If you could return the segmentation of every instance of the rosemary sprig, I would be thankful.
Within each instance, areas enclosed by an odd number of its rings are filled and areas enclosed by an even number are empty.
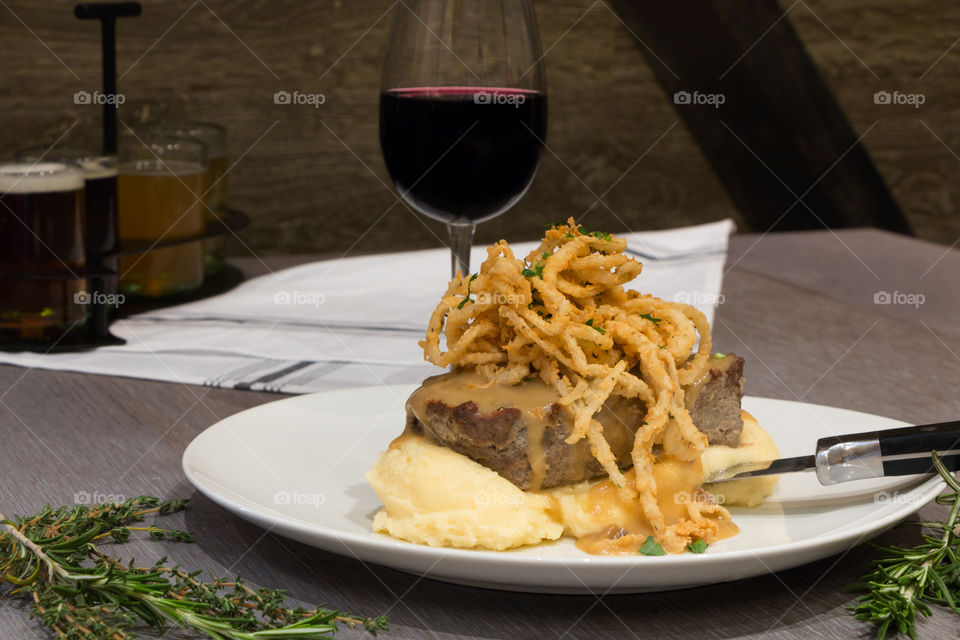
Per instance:
[[[891,633],[902,633],[916,640],[916,618],[918,613],[926,617],[932,615],[931,604],[943,605],[960,614],[957,599],[960,594],[960,527],[957,522],[960,515],[960,485],[934,451],[932,457],[934,466],[951,491],[936,498],[937,503],[950,506],[949,514],[945,522],[929,521],[909,522],[904,524],[936,530],[937,535],[923,535],[924,542],[911,548],[897,546],[883,547],[873,545],[881,554],[873,563],[873,570],[850,588],[864,593],[856,606],[850,608],[857,619],[877,625],[877,639],[881,640]]]
[[[233,580],[217,578],[205,582],[198,571],[187,572],[176,566],[168,566],[165,557],[150,567],[137,567],[132,559],[127,565],[101,552],[97,542],[107,539],[120,543],[128,541],[134,531],[146,533],[151,539],[192,542],[189,532],[152,526],[134,526],[150,515],[165,515],[186,509],[187,500],[180,499],[163,502],[152,496],[142,496],[122,502],[109,502],[92,507],[79,506],[54,509],[48,506],[34,516],[7,518],[0,513],[0,598],[18,596],[33,599],[33,614],[63,640],[130,640],[136,637],[131,629],[143,623],[161,633],[169,625],[198,632],[215,640],[282,640],[331,638],[338,624],[366,629],[373,635],[388,628],[386,617],[364,618],[321,607],[311,610],[287,607],[285,590],[248,587],[239,577]]]

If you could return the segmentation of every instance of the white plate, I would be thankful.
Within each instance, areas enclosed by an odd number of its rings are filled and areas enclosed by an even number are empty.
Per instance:
[[[408,543],[371,532],[371,521],[381,502],[363,476],[381,450],[404,428],[404,402],[414,387],[404,385],[348,389],[289,398],[246,410],[217,423],[199,435],[184,452],[183,465],[187,477],[205,495],[232,512],[274,532],[319,548],[439,580],[498,589],[548,593],[610,592],[623,593],[672,589],[728,581],[790,568],[838,553],[892,526],[940,493],[943,486],[938,478],[892,478],[859,481],[822,488],[812,474],[785,475],[771,498],[758,509],[731,509],[741,534],[711,546],[704,555],[598,557],[580,552],[569,539],[504,552],[435,548]],[[813,453],[818,437],[903,426],[902,422],[852,411],[787,401],[749,397],[742,404],[776,440],[783,457]]]

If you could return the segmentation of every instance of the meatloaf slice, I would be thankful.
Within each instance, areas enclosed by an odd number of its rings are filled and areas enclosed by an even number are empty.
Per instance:
[[[743,359],[732,355],[727,355],[718,359],[715,355],[711,368],[697,381],[686,389],[686,405],[694,424],[707,435],[709,444],[735,447],[739,442],[743,424],[741,413],[741,404],[743,385]]]
[[[565,442],[572,429],[570,418],[558,403],[550,403],[534,416],[512,405],[483,410],[472,400],[450,402],[428,396],[418,416],[408,406],[407,430],[464,455],[496,472],[523,490],[549,488],[602,477],[604,470],[591,451],[585,438],[572,445]],[[687,406],[694,424],[708,436],[709,444],[737,445],[742,427],[740,404],[742,393],[743,359],[729,355],[712,361],[711,369],[686,389]],[[641,401],[613,396],[605,404],[597,418],[604,427],[604,434],[621,468],[629,467],[635,431],[642,423],[647,410]],[[528,427],[532,423],[542,434],[538,448]],[[546,464],[537,470],[530,462],[542,457]]]
[[[545,463],[542,478],[538,478],[531,461],[530,431],[522,411],[514,407],[503,407],[484,413],[472,400],[453,407],[437,399],[426,402],[424,421],[419,420],[413,412],[408,412],[407,423],[408,430],[464,455],[496,472],[523,490],[547,488],[574,483],[604,475],[604,470],[594,456],[585,438],[572,445],[564,441],[572,433],[572,422],[558,402],[545,407],[543,415],[532,418],[539,421],[543,428],[539,451]],[[605,404],[598,417],[620,467],[631,465],[631,449],[636,429],[642,422],[646,411],[642,401],[613,397]]]

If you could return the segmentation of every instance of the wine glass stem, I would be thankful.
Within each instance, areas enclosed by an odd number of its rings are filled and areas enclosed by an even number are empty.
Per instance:
[[[464,277],[469,273],[470,253],[476,226],[474,223],[465,224],[447,225],[449,235],[452,258],[452,278],[456,276],[458,269]]]

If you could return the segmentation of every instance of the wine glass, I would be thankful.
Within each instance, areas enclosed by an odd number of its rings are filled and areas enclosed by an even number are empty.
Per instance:
[[[546,132],[547,112],[545,77],[536,19],[531,0],[407,0],[396,7],[382,74],[380,105],[380,140],[385,163],[401,197],[421,214],[448,224],[453,272],[469,273],[470,249],[476,224],[505,213],[524,195],[536,173]]]

